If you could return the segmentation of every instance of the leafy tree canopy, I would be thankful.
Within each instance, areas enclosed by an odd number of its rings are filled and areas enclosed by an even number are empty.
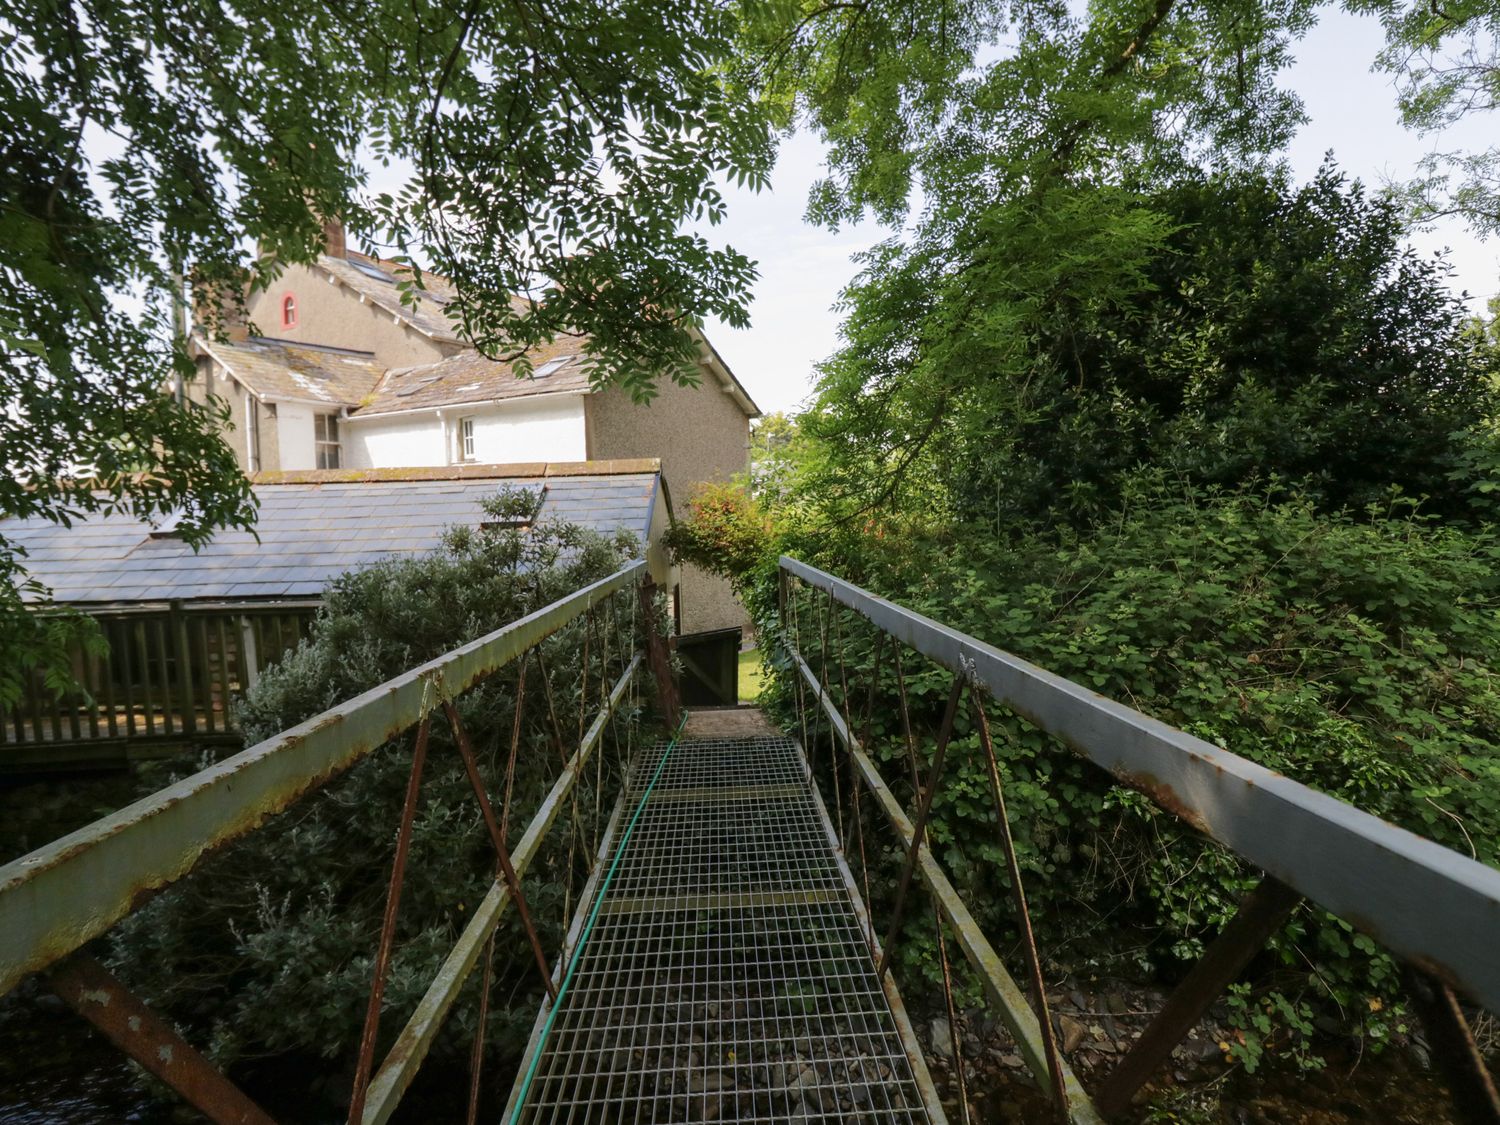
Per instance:
[[[1398,102],[1404,124],[1435,141],[1408,192],[1419,219],[1458,214],[1484,235],[1500,232],[1500,146],[1474,150],[1453,147],[1442,140],[1442,131],[1472,114],[1493,112],[1500,104],[1500,5],[1491,0],[1462,0],[1458,3],[1440,3],[1435,0],[1345,0],[1351,10],[1378,15],[1386,31],[1387,45],[1376,63],[1398,82]]]
[[[914,189],[920,189],[930,208],[929,222],[955,222],[974,205],[1025,195],[1059,178],[1084,183],[1126,174],[1131,178],[1169,175],[1206,158],[1234,164],[1281,145],[1304,116],[1296,96],[1275,86],[1275,75],[1291,61],[1290,44],[1311,25],[1314,5],[1306,0],[1231,0],[1221,3],[1168,0],[1101,0],[1082,11],[1051,3],[1002,4],[981,0],[867,0],[863,2],[792,5],[801,18],[781,14],[747,22],[747,33],[764,65],[766,95],[782,121],[806,120],[830,142],[830,176],[814,190],[809,216],[835,225],[869,211],[888,222],[902,218]]]
[[[1403,248],[1400,209],[1390,200],[1370,197],[1327,165],[1309,185],[1294,189],[1284,172],[1191,176],[1147,194],[1115,189],[1058,189],[1024,205],[997,207],[974,219],[988,242],[961,258],[943,233],[925,230],[907,247],[880,250],[849,295],[848,345],[825,368],[817,413],[807,423],[834,445],[832,480],[849,499],[872,505],[897,495],[921,505],[937,485],[958,518],[996,525],[1015,520],[1089,519],[1112,507],[1127,476],[1147,464],[1197,483],[1228,487],[1278,476],[1299,482],[1328,509],[1364,505],[1395,486],[1450,514],[1468,509],[1463,486],[1450,478],[1469,444],[1496,412],[1497,353],[1447,288],[1443,264]]]
[[[251,525],[254,500],[219,434],[219,409],[179,405],[160,393],[174,371],[191,372],[171,333],[174,306],[189,282],[207,310],[243,300],[244,284],[265,285],[284,264],[311,261],[321,249],[323,217],[339,216],[374,247],[449,276],[457,293],[446,307],[463,333],[488,353],[512,352],[565,331],[589,335],[595,377],[648,397],[661,374],[692,381],[690,328],[708,315],[742,326],[753,264],[683,227],[723,216],[719,182],[763,183],[772,150],[763,112],[728,89],[716,72],[730,51],[734,14],[709,0],[552,0],[515,6],[427,0],[340,5],[314,0],[157,3],[21,0],[0,16],[0,513],[65,521],[120,508],[148,517],[186,506],[181,532],[196,544],[218,527]],[[0,539],[0,638],[6,651],[34,661],[54,632],[24,618],[14,588],[24,577],[13,548]],[[369,186],[378,165],[406,174],[400,190],[378,193]],[[8,661],[0,699],[14,690],[17,669]]]
[[[809,216],[834,225],[869,213],[893,222],[921,203],[903,231],[870,251],[845,298],[845,345],[825,367],[805,434],[823,443],[808,480],[831,497],[836,515],[898,507],[999,524],[1012,517],[1087,519],[1118,490],[1120,476],[1149,461],[1217,486],[1277,474],[1297,480],[1325,505],[1362,504],[1390,485],[1461,508],[1450,474],[1471,449],[1451,435],[1477,430],[1492,407],[1493,351],[1464,330],[1462,308],[1447,295],[1444,267],[1405,252],[1401,208],[1347,184],[1329,166],[1307,188],[1295,188],[1273,160],[1304,116],[1299,101],[1276,81],[1315,15],[1312,4],[1114,0],[1075,10],[1061,5],[858,4],[807,8],[800,23],[775,22],[762,47],[773,62],[766,84],[781,121],[807,120],[830,141],[830,174],[810,198]]]

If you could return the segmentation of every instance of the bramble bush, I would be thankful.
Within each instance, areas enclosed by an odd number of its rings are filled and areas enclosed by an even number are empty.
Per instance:
[[[123,976],[223,1064],[269,1056],[298,1055],[322,1058],[320,1070],[337,1076],[357,1052],[413,739],[409,731],[202,865],[193,875],[128,918],[112,934],[112,961]],[[515,525],[534,516],[534,499],[511,491],[491,500],[485,525],[449,529],[442,549],[428,556],[383,562],[335,579],[308,639],[260,678],[239,707],[239,723],[251,744],[610,574],[639,549],[631,536],[609,539],[564,523],[544,520],[526,531]],[[382,1052],[411,1011],[495,875],[495,857],[446,723],[439,710],[434,716],[382,1025]],[[581,878],[610,774],[608,766],[579,783],[580,836],[570,842],[570,811],[564,810],[525,885],[547,949],[555,950]],[[497,1053],[518,1051],[534,1017],[540,986],[524,933],[511,910],[497,932],[489,1043]],[[544,643],[544,657],[565,740],[573,743],[587,630],[589,717],[596,713],[601,681],[611,685],[623,669],[625,653],[611,651],[601,669],[602,628],[575,621]],[[499,816],[517,689],[517,667],[513,663],[455,700]],[[512,846],[556,774],[563,749],[553,739],[547,699],[534,661],[529,668],[510,824]],[[460,1058],[476,1026],[475,985],[455,1008],[435,1053]],[[634,593],[614,606],[626,636]],[[639,716],[623,712],[613,730],[620,737]]]
[[[1492,866],[1500,863],[1500,540],[1493,528],[1461,528],[1424,517],[1404,500],[1353,514],[1327,515],[1308,499],[1167,489],[1157,484],[1125,496],[1115,517],[1090,529],[1024,533],[1011,543],[946,534],[786,543],[785,548],[902,604]],[[1259,874],[1015,715],[993,711],[1010,814],[1042,946],[1055,971],[1175,976],[1222,927]],[[1395,966],[1370,940],[1321,910],[1305,909],[1272,942],[1253,989],[1232,998],[1245,1039],[1231,1050],[1252,1067],[1265,1049],[1303,1051],[1316,1013],[1376,1046],[1403,1024]],[[1015,939],[1004,867],[976,734],[962,711],[932,821],[938,856],[1002,950]],[[871,724],[871,743],[889,784],[912,807],[888,656]],[[929,734],[938,726],[949,674],[909,654],[905,662],[914,718]],[[852,710],[863,715],[874,637],[848,614],[843,620]],[[927,922],[912,920],[899,948],[918,972],[931,969]],[[761,615],[774,615],[773,566],[747,580]],[[790,715],[793,673],[773,657],[774,699]],[[799,612],[805,628],[818,619],[808,601]]]

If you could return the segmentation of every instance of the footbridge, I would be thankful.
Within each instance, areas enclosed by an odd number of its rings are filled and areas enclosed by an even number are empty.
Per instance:
[[[780,560],[780,617],[762,635],[778,674],[777,725],[757,710],[683,713],[676,700],[659,601],[640,562],[208,768],[0,869],[0,996],[35,975],[115,1044],[213,1122],[267,1123],[275,1119],[89,953],[93,941],[178,880],[211,877],[211,858],[370,755],[397,755],[408,777],[402,807],[389,810],[393,843],[347,1115],[350,1123],[456,1119],[520,1122],[934,1122],[970,1120],[962,1041],[936,1082],[907,1015],[893,953],[915,918],[929,916],[944,987],[929,1002],[957,1026],[952,976],[961,958],[1033,1079],[1044,1117],[1091,1123],[1121,1117],[1177,1045],[1296,909],[1314,903],[1371,937],[1405,966],[1407,988],[1463,1117],[1500,1122],[1500,1102],[1469,1025],[1475,1010],[1500,1011],[1500,873],[1249,762],[802,562]],[[1081,1083],[1059,1038],[1008,819],[1009,748],[991,732],[1001,707],[1055,738],[1058,754],[1075,753],[1264,874],[1232,919],[1104,1078]],[[493,877],[416,1007],[398,1012],[387,998],[405,888],[423,875],[410,845],[431,758],[457,754],[494,856]],[[1009,893],[1014,940],[999,952],[929,845],[933,800],[962,764],[987,780],[979,794],[1002,858],[990,881]],[[496,971],[521,965],[534,975],[540,1010],[517,1064],[502,1069],[486,1039]],[[445,1024],[461,1005],[478,1006],[466,1088],[439,1109],[417,1077]],[[546,744],[556,748],[545,795],[511,828],[525,694],[545,699]],[[514,694],[515,725],[497,754],[477,750],[459,707],[465,693],[499,676]],[[917,673],[945,682],[936,722],[916,720],[910,694]],[[557,904],[534,893],[545,863],[581,878]],[[582,639],[582,667],[563,670],[548,657],[563,638]],[[955,763],[959,719],[979,736],[976,762]],[[643,735],[648,708],[660,734]]]

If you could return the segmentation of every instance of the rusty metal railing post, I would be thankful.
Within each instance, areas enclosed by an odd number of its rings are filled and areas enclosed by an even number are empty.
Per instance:
[[[938,736],[926,786],[922,791],[911,843],[908,850],[877,973],[882,978],[888,970],[895,940],[898,934],[905,902],[920,851],[925,840],[927,823],[937,788],[941,781],[947,746],[950,739],[964,685],[963,678],[955,674]]]
[[[860,782],[855,755],[847,752],[846,757],[849,769],[848,781],[853,825],[860,861],[864,900],[867,905],[871,902],[868,862],[863,832],[864,810],[864,789]],[[886,636],[881,632],[878,637],[867,696],[860,743],[867,746],[884,653]],[[867,920],[868,926],[868,938],[873,953],[876,937],[873,916],[869,916]]]
[[[965,1125],[969,1125],[971,1116],[968,1099],[967,1082],[963,1054],[963,1038],[958,1023],[956,1007],[953,995],[952,973],[947,951],[940,911],[935,903],[932,910],[936,944],[943,984],[945,1012],[948,1023],[950,1044],[953,1051],[954,1068],[961,1118]]]
[[[638,587],[638,595],[641,609],[647,660],[656,683],[664,721],[670,729],[676,729],[680,721],[680,706],[664,638],[655,627],[655,584],[648,574],[642,580]]]
[[[1421,1019],[1432,1049],[1432,1058],[1447,1082],[1456,1107],[1471,1125],[1500,1125],[1500,1094],[1454,991],[1444,983],[1406,962],[1403,966],[1403,981],[1408,997]]]
[[[987,715],[978,691],[971,680],[970,701],[985,758],[1009,879],[1030,980],[1031,998],[1038,1019],[1045,1048],[1053,1103],[1061,1119],[1066,1120],[1069,1108],[1060,1052],[1047,1001],[1044,977],[1034,935],[1011,830]]]
[[[505,776],[498,838],[508,846],[510,809],[522,730],[528,662],[524,657],[519,662],[511,735]],[[445,711],[457,737],[461,737],[461,729],[456,712],[450,702],[445,702]]]
[[[791,651],[801,653],[801,634],[795,582],[783,569],[778,571],[783,600],[782,607],[782,618],[783,632]],[[811,754],[807,734],[805,687],[802,677],[798,676],[796,680],[796,703],[801,745]]]
[[[348,1117],[349,1125],[358,1125],[362,1117],[373,1061],[385,988],[413,826],[430,731],[430,715],[424,715],[418,728],[398,832],[379,942],[375,961]]]
[[[475,1033],[471,1049],[470,1068],[470,1085],[465,1125],[476,1125],[482,1082],[483,1066],[489,1004],[493,973],[495,934],[491,931],[483,955],[483,969],[480,986],[479,1008]]]

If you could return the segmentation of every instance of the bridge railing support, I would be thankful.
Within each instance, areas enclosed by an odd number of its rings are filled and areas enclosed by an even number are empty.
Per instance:
[[[907,876],[919,874],[1043,1089],[1069,1121],[1090,1121],[1120,1114],[1161,1063],[1304,899],[1314,902],[1378,941],[1406,964],[1418,1006],[1461,1110],[1473,1121],[1500,1124],[1500,1102],[1457,998],[1500,1012],[1500,960],[1494,953],[1500,926],[1500,872],[1108,699],[1084,687],[785,555],[780,561],[781,635],[794,669],[802,740],[813,754],[822,723],[907,850]],[[1005,811],[1002,778],[987,731],[986,701],[1006,707],[1196,830],[1226,847],[1266,875],[1136,1043],[1089,1099],[1056,1047]],[[953,673],[951,700],[938,741],[944,746],[958,699],[967,689],[983,747],[1029,971],[1030,999],[1013,981],[924,842],[926,814],[941,779],[941,754],[935,754],[925,788],[916,773],[900,654],[912,650]],[[880,659],[887,643],[891,646],[918,808],[913,825],[866,752]],[[855,734],[840,618],[848,610],[875,628],[878,639],[862,734]],[[807,615],[813,615],[815,655],[804,642]]]
[[[350,1122],[384,1122],[395,1110],[467,980],[482,960],[487,994],[496,928],[512,906],[522,919],[544,986],[552,985],[547,959],[527,906],[522,882],[556,821],[568,809],[578,832],[577,786],[589,768],[600,778],[599,750],[627,698],[631,700],[647,653],[664,654],[664,641],[653,635],[655,615],[646,563],[638,561],[558,601],[385,683],[0,868],[0,997],[31,973],[46,972],[63,998],[87,1004],[79,966],[103,971],[76,952],[162,889],[191,873],[208,855],[248,833],[405,731],[417,728],[350,1112]],[[427,755],[427,737],[434,714],[448,722],[495,852],[496,877],[381,1065],[374,1056],[413,819]],[[118,1047],[137,1057],[215,1123],[271,1120],[110,976],[121,1009],[138,1017],[121,1028],[104,1028]],[[453,700],[508,664],[518,666],[514,725],[498,816]],[[522,703],[527,689],[544,695],[549,739],[560,755],[553,784],[513,848],[509,844],[510,790],[522,734]],[[575,622],[583,635],[577,716],[559,714],[541,642]],[[474,1052],[470,1121],[477,1107],[485,1026],[483,1000]],[[173,1067],[150,1065],[169,1034]]]

